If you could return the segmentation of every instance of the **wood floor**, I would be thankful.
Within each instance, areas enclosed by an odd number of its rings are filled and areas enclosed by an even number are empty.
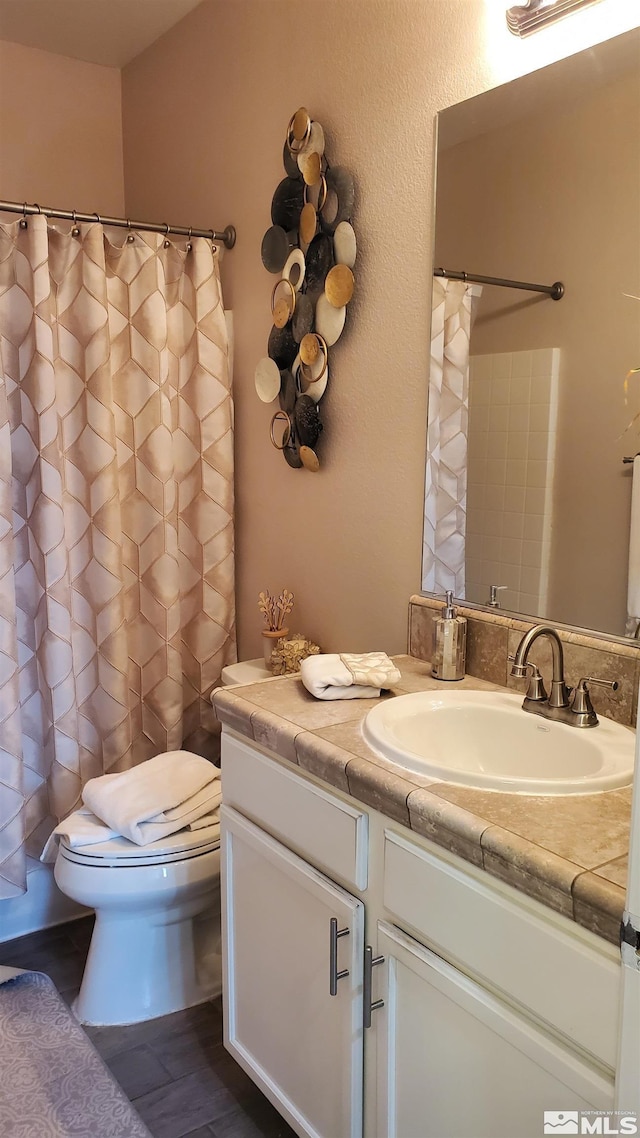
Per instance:
[[[218,1000],[141,1024],[122,1027],[85,1028],[88,1035],[155,1138],[296,1138],[291,1129],[222,1046],[222,1002]],[[0,964],[40,971],[48,974],[69,1006],[78,992],[94,919],[90,917],[0,944]]]

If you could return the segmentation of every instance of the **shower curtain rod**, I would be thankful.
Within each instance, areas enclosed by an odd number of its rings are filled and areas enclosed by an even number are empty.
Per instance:
[[[562,282],[558,281],[551,285],[542,285],[500,278],[472,274],[461,271],[455,271],[438,268],[433,271],[433,276],[484,284],[519,289],[547,294],[554,300],[560,300],[564,294],[564,286]]]
[[[235,226],[229,225],[223,231],[198,229],[161,223],[139,222],[128,219],[114,218],[100,215],[96,212],[90,214],[42,206],[0,200],[0,211],[22,214],[24,216],[42,214],[47,217],[57,218],[74,222],[98,222],[104,225],[143,231],[161,233],[166,235],[170,233],[190,237],[202,237],[215,241],[220,241],[229,249],[233,248],[236,240]]]

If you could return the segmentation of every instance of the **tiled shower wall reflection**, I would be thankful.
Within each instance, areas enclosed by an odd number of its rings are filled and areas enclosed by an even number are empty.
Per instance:
[[[505,609],[546,614],[558,395],[559,348],[473,356],[470,360],[466,556],[466,598],[486,605],[491,584],[507,586],[498,598]]]

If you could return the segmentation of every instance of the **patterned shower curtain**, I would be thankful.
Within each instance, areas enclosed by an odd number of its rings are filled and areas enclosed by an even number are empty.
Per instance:
[[[430,375],[429,381],[427,448],[423,548],[423,590],[441,594],[450,589],[457,598],[465,596],[465,562],[469,361],[469,343],[474,311],[481,292],[477,285],[434,276],[433,287]]]
[[[95,224],[77,226],[76,235],[60,232],[41,216],[0,226],[0,898],[25,891],[26,854],[38,857],[52,826],[76,806],[85,781],[104,772],[125,770],[155,754],[182,746],[211,757],[218,728],[208,697],[225,663],[235,660],[232,413],[227,338],[216,252],[206,239],[192,239],[190,251],[153,234],[120,234]]]

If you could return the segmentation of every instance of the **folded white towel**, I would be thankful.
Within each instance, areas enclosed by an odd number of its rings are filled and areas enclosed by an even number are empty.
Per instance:
[[[108,826],[119,834],[140,845],[144,845],[181,829],[200,817],[216,810],[221,802],[220,770],[204,758],[185,751],[173,751],[156,756],[125,772],[100,776],[87,782],[83,791],[83,803]]]
[[[366,698],[378,697],[382,691],[399,682],[401,678],[400,673],[391,660],[384,652],[361,654],[328,654],[309,656],[301,662],[301,677],[305,687],[317,699]]]
[[[68,846],[74,849],[84,846],[101,843],[122,835],[101,822],[88,808],[84,807],[74,812],[61,822],[53,831],[46,843],[40,858],[41,862],[50,863],[55,862],[60,837],[64,837]],[[219,811],[215,810],[191,822],[185,829],[192,831],[211,825],[219,821]],[[144,827],[151,824],[145,822]]]
[[[68,843],[73,848],[103,842],[120,835],[116,831],[106,826],[87,808],[82,808],[65,818],[53,831],[46,843],[40,857],[41,862],[55,862],[60,837],[64,836]]]

